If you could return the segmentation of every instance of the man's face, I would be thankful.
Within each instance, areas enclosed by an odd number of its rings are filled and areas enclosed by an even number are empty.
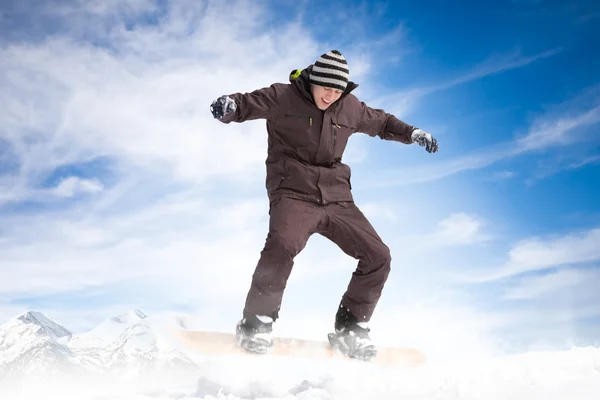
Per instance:
[[[314,101],[317,106],[320,110],[326,110],[332,104],[340,98],[343,92],[341,90],[314,85],[312,85],[312,93]]]

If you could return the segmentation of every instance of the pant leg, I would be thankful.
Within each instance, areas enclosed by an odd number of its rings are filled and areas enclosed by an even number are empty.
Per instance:
[[[294,258],[305,246],[310,236],[325,225],[326,214],[322,206],[299,200],[284,197],[274,201],[269,212],[270,216],[269,230],[264,247],[253,275],[250,289],[247,296],[243,315],[267,315],[277,320],[284,291],[294,263]]]
[[[342,298],[341,305],[347,307],[359,322],[366,322],[370,320],[381,295],[391,269],[391,258],[390,251],[376,232],[374,228],[357,206],[353,202],[330,204],[327,208],[330,222],[324,235],[338,245],[348,255],[358,260],[357,268],[353,273],[347,289]]]

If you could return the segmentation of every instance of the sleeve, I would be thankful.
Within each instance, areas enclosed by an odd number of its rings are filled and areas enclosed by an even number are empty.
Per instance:
[[[412,144],[411,135],[415,127],[404,122],[393,115],[388,113],[383,110],[369,107],[364,102],[360,102],[359,120],[357,130],[359,132],[365,133],[373,137],[378,136],[382,139],[396,141],[408,144]]]
[[[276,109],[279,103],[278,99],[282,89],[281,84],[273,84],[273,85],[252,91],[248,93],[236,93],[228,95],[236,101],[236,111],[233,113],[224,117],[221,122],[226,123],[235,122],[239,123],[250,120],[261,119],[268,119],[276,113]]]

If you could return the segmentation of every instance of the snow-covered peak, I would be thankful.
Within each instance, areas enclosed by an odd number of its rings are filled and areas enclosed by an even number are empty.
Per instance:
[[[130,326],[148,318],[141,310],[133,309],[126,313],[106,319],[93,329],[85,333],[76,335],[74,336],[69,345],[74,348],[89,347],[105,347],[113,342]]]
[[[35,335],[50,338],[56,340],[63,338],[67,338],[72,336],[72,332],[43,315],[42,313],[34,311],[29,311],[22,314],[10,321],[0,327],[2,331],[13,329],[25,328],[35,333]]]
[[[17,370],[26,371],[40,367],[41,368],[51,365],[65,364],[64,360],[68,359],[70,351],[63,345],[72,337],[72,333],[62,326],[52,321],[39,312],[29,311],[11,319],[0,327],[0,377]]]
[[[126,324],[128,325],[139,321],[148,317],[141,311],[137,309],[133,309],[127,313],[111,318],[110,320],[114,322],[122,324]]]
[[[198,369],[198,363],[178,344],[171,340],[168,330],[173,324],[181,325],[181,317],[177,318],[158,316],[158,318],[148,317],[142,312],[135,309],[115,317],[108,318],[94,329],[82,335],[75,334],[46,317],[41,313],[33,311],[23,313],[0,326],[0,393],[3,381],[9,381],[19,386],[22,379],[39,376],[49,377],[53,374],[77,374],[81,376],[99,373],[104,376],[123,378],[151,375],[166,376],[164,371],[186,371]]]
[[[171,329],[188,329],[194,319],[192,316],[174,313],[166,313],[155,315],[148,317],[141,311],[135,309],[115,317],[108,318],[91,330],[81,334],[75,334],[69,343],[70,348],[108,347],[118,341],[126,343],[130,346],[147,349],[157,347],[166,350],[171,350],[168,343],[163,333]]]

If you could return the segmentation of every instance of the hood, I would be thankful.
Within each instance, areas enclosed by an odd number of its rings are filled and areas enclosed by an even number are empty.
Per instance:
[[[303,69],[298,69],[292,70],[289,76],[289,80],[291,84],[295,86],[298,91],[312,103],[315,103],[312,97],[311,86],[309,80],[309,76],[314,64],[312,64],[307,67]],[[346,89],[338,101],[339,101],[359,86],[354,81],[348,81]]]

